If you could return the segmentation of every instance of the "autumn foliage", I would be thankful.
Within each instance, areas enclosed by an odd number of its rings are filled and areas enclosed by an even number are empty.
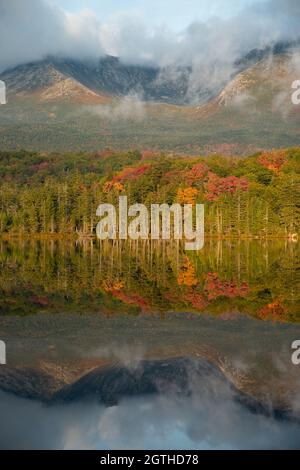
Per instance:
[[[118,182],[122,182],[123,183],[130,180],[136,180],[140,177],[144,175],[151,167],[148,163],[144,165],[136,167],[127,167],[122,170],[119,174],[115,176],[113,180]]]
[[[118,191],[123,191],[125,182],[137,180],[147,172],[152,166],[148,164],[137,167],[126,167],[119,173],[110,181],[106,182],[103,189],[104,192],[107,193],[114,189]]]
[[[149,306],[148,302],[144,298],[137,294],[127,294],[124,292],[120,291],[116,291],[112,293],[113,296],[124,303],[128,305],[133,305],[139,307],[143,310],[146,310]]]
[[[109,181],[107,182],[106,182],[103,188],[103,192],[105,193],[109,193],[111,190],[115,190],[117,192],[121,192],[125,189],[124,188],[123,184],[119,182]]]
[[[197,195],[198,197],[199,192],[197,189],[190,187],[186,188],[179,188],[177,192],[177,199],[180,204],[188,204],[195,205],[196,199]]]
[[[217,273],[208,273],[206,279],[205,286],[204,288],[207,294],[208,300],[213,300],[217,298],[222,296],[230,298],[242,297],[246,297],[249,293],[249,287],[247,283],[243,282],[240,286],[234,282],[224,281],[220,279]]]
[[[111,295],[124,303],[128,305],[132,305],[140,307],[142,309],[147,309],[149,306],[147,301],[142,297],[138,294],[135,293],[131,294],[126,294],[124,291],[124,282],[120,281],[111,282],[106,280],[103,284],[103,290],[107,293]]]
[[[191,170],[187,173],[187,183],[191,185],[200,181],[203,180],[209,171],[209,168],[206,164],[201,162],[193,166]]]
[[[114,282],[108,281],[107,280],[103,282],[103,290],[108,293],[116,292],[121,291],[124,287],[124,283],[121,281],[116,281]]]
[[[287,313],[287,309],[283,306],[279,299],[267,305],[261,309],[259,310],[258,315],[262,320],[267,320],[278,321],[280,322],[285,320],[285,317]]]
[[[185,259],[182,267],[179,273],[178,278],[178,285],[182,286],[186,286],[190,287],[194,286],[198,284],[198,282],[195,269],[188,257],[185,257]]]
[[[188,301],[195,310],[201,311],[205,309],[208,305],[209,303],[203,294],[192,289],[184,296],[184,300]]]
[[[205,196],[207,200],[212,202],[216,201],[224,194],[233,194],[239,191],[247,191],[249,187],[249,183],[247,178],[245,177],[240,178],[235,176],[230,176],[222,178],[215,174],[209,171],[208,180],[206,186],[206,194]]]
[[[151,152],[129,152],[85,154],[39,154],[22,151],[9,154],[0,151],[1,194],[2,208],[0,220],[0,234],[75,234],[95,236],[98,220],[96,213],[100,203],[116,203],[119,195],[128,196],[128,204],[143,203],[148,209],[153,204],[205,204],[205,235],[211,237],[267,238],[276,236],[294,240],[299,239],[300,210],[299,199],[300,149],[275,150],[243,158],[227,158],[217,155],[204,157],[164,155],[155,158]]]
[[[259,163],[264,167],[276,173],[278,173],[282,167],[287,161],[287,159],[286,152],[282,150],[278,151],[275,150],[268,152],[263,152],[259,159]]]

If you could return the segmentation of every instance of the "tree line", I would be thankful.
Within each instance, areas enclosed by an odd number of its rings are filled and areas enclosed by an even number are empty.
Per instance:
[[[299,232],[300,218],[300,148],[264,152],[244,158],[218,156],[204,157],[179,157],[138,152],[58,154],[43,154],[23,151],[15,152],[0,152],[0,234],[29,234],[94,236],[97,223],[96,210],[99,204],[109,202],[117,205],[119,195],[127,195],[129,204],[142,203],[148,206],[161,203],[205,204],[205,214],[206,234],[213,237],[287,237],[296,239]]]

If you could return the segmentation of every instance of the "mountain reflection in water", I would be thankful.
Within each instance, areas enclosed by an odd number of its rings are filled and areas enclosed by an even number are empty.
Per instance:
[[[265,408],[256,401],[241,393],[226,380],[219,371],[205,362],[185,359],[170,361],[139,364],[139,371],[114,368],[101,371],[94,371],[74,385],[63,390],[46,404],[6,394],[0,392],[0,410],[3,424],[0,429],[0,447],[4,448],[109,449],[141,448],[146,449],[231,449],[300,448],[300,420],[274,410]],[[96,400],[96,396],[102,400],[116,402],[106,406]]]
[[[300,388],[299,369],[291,363],[291,343],[300,338],[299,247],[297,243],[250,241],[207,241],[205,249],[198,253],[186,253],[177,243],[157,243],[99,244],[90,240],[80,242],[44,240],[36,241],[0,241],[0,337],[7,344],[7,366],[0,366],[0,448],[144,448],[168,449],[251,448],[299,448],[300,444]]]

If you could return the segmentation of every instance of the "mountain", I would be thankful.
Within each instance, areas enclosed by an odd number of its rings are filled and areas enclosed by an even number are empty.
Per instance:
[[[270,148],[300,146],[300,131],[299,120],[300,106],[292,105],[292,82],[300,79],[300,44],[279,44],[274,47],[251,51],[234,66],[232,77],[220,87],[200,87],[191,68],[180,67],[159,69],[152,67],[125,65],[115,57],[106,57],[98,61],[80,61],[49,57],[43,61],[20,66],[1,74],[0,79],[6,81],[8,103],[0,108],[0,144],[3,149],[25,148],[29,150],[48,151],[96,151],[108,148],[114,150],[135,148],[141,150],[150,149],[157,152],[192,154],[204,153],[247,154]],[[189,104],[191,79],[193,83],[197,105]]]
[[[168,69],[161,69],[152,67],[128,65],[122,64],[118,58],[108,56],[98,61],[83,61],[50,57],[45,60],[16,67],[1,74],[1,79],[6,83],[9,97],[24,97],[33,95],[42,100],[47,100],[72,97],[76,103],[78,96],[87,97],[89,102],[94,95],[96,104],[101,99],[105,101],[110,98],[131,95],[139,95],[146,101],[158,101],[177,104],[183,104],[187,92],[190,69],[176,68],[176,81]],[[67,88],[67,93],[59,92],[62,87]]]
[[[12,368],[5,366],[0,370],[0,390],[21,397],[46,403],[50,405],[59,405],[82,402],[98,403],[108,407],[117,405],[126,398],[135,398],[153,395],[159,395],[169,397],[191,397],[212,400],[216,406],[227,400],[231,400],[246,408],[251,412],[263,416],[271,416],[276,419],[299,420],[299,415],[292,413],[289,405],[283,403],[279,406],[263,400],[246,391],[239,388],[239,377],[231,375],[230,380],[220,367],[203,358],[191,357],[173,357],[168,359],[152,360],[144,360],[127,367],[121,364],[110,364],[103,366],[84,369],[72,377],[72,372],[62,376],[62,369],[52,366],[51,369],[35,368],[28,368],[24,367]]]
[[[186,105],[190,104],[189,88],[191,84],[193,71],[192,67],[171,66],[162,68],[138,65],[125,65],[117,57],[107,56],[98,60],[77,60],[50,56],[44,60],[15,67],[0,74],[0,78],[6,83],[9,98],[34,96],[43,101],[59,100],[63,99],[77,102],[84,101],[97,104],[107,102],[110,98],[131,95],[137,95],[143,100],[179,105]],[[240,60],[236,61],[233,67],[232,77],[263,59],[272,56],[280,55],[297,46],[293,43],[281,43],[271,47],[252,50]],[[193,84],[194,94],[199,104],[211,99],[222,89],[222,84],[215,87]],[[223,82],[224,87],[227,82]]]
[[[6,84],[8,99],[12,100],[17,97],[22,98],[37,98],[40,102],[67,100],[74,102],[83,102],[97,104],[108,102],[108,98],[102,93],[97,93],[73,76],[59,69],[55,64],[50,61],[45,61],[36,63],[23,65],[12,70],[5,72],[2,76]]]
[[[292,83],[300,78],[300,48],[297,52],[293,51],[289,51],[276,55],[266,56],[251,66],[236,75],[223,89],[216,97],[204,105],[197,107],[197,111],[202,115],[216,112],[221,108],[229,108],[231,112],[241,110],[248,113],[277,112],[286,115],[297,113],[298,109],[293,104],[291,99],[292,93]]]

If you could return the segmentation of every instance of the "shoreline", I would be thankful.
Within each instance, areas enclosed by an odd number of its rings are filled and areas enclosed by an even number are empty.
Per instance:
[[[177,243],[177,240],[172,239],[170,240],[151,240],[150,238],[146,240],[118,240],[120,239],[112,240],[99,240],[96,235],[84,235],[61,233],[55,233],[51,234],[47,233],[10,234],[0,234],[0,241],[29,240],[61,241],[66,240],[75,242],[88,241],[110,242],[114,244],[116,242],[147,243],[151,242],[158,243]],[[298,233],[292,236],[278,235],[259,236],[255,235],[251,236],[231,236],[205,235],[205,240],[230,241],[286,241],[294,243],[298,243],[299,239]],[[186,240],[181,240],[178,242],[183,242]]]

